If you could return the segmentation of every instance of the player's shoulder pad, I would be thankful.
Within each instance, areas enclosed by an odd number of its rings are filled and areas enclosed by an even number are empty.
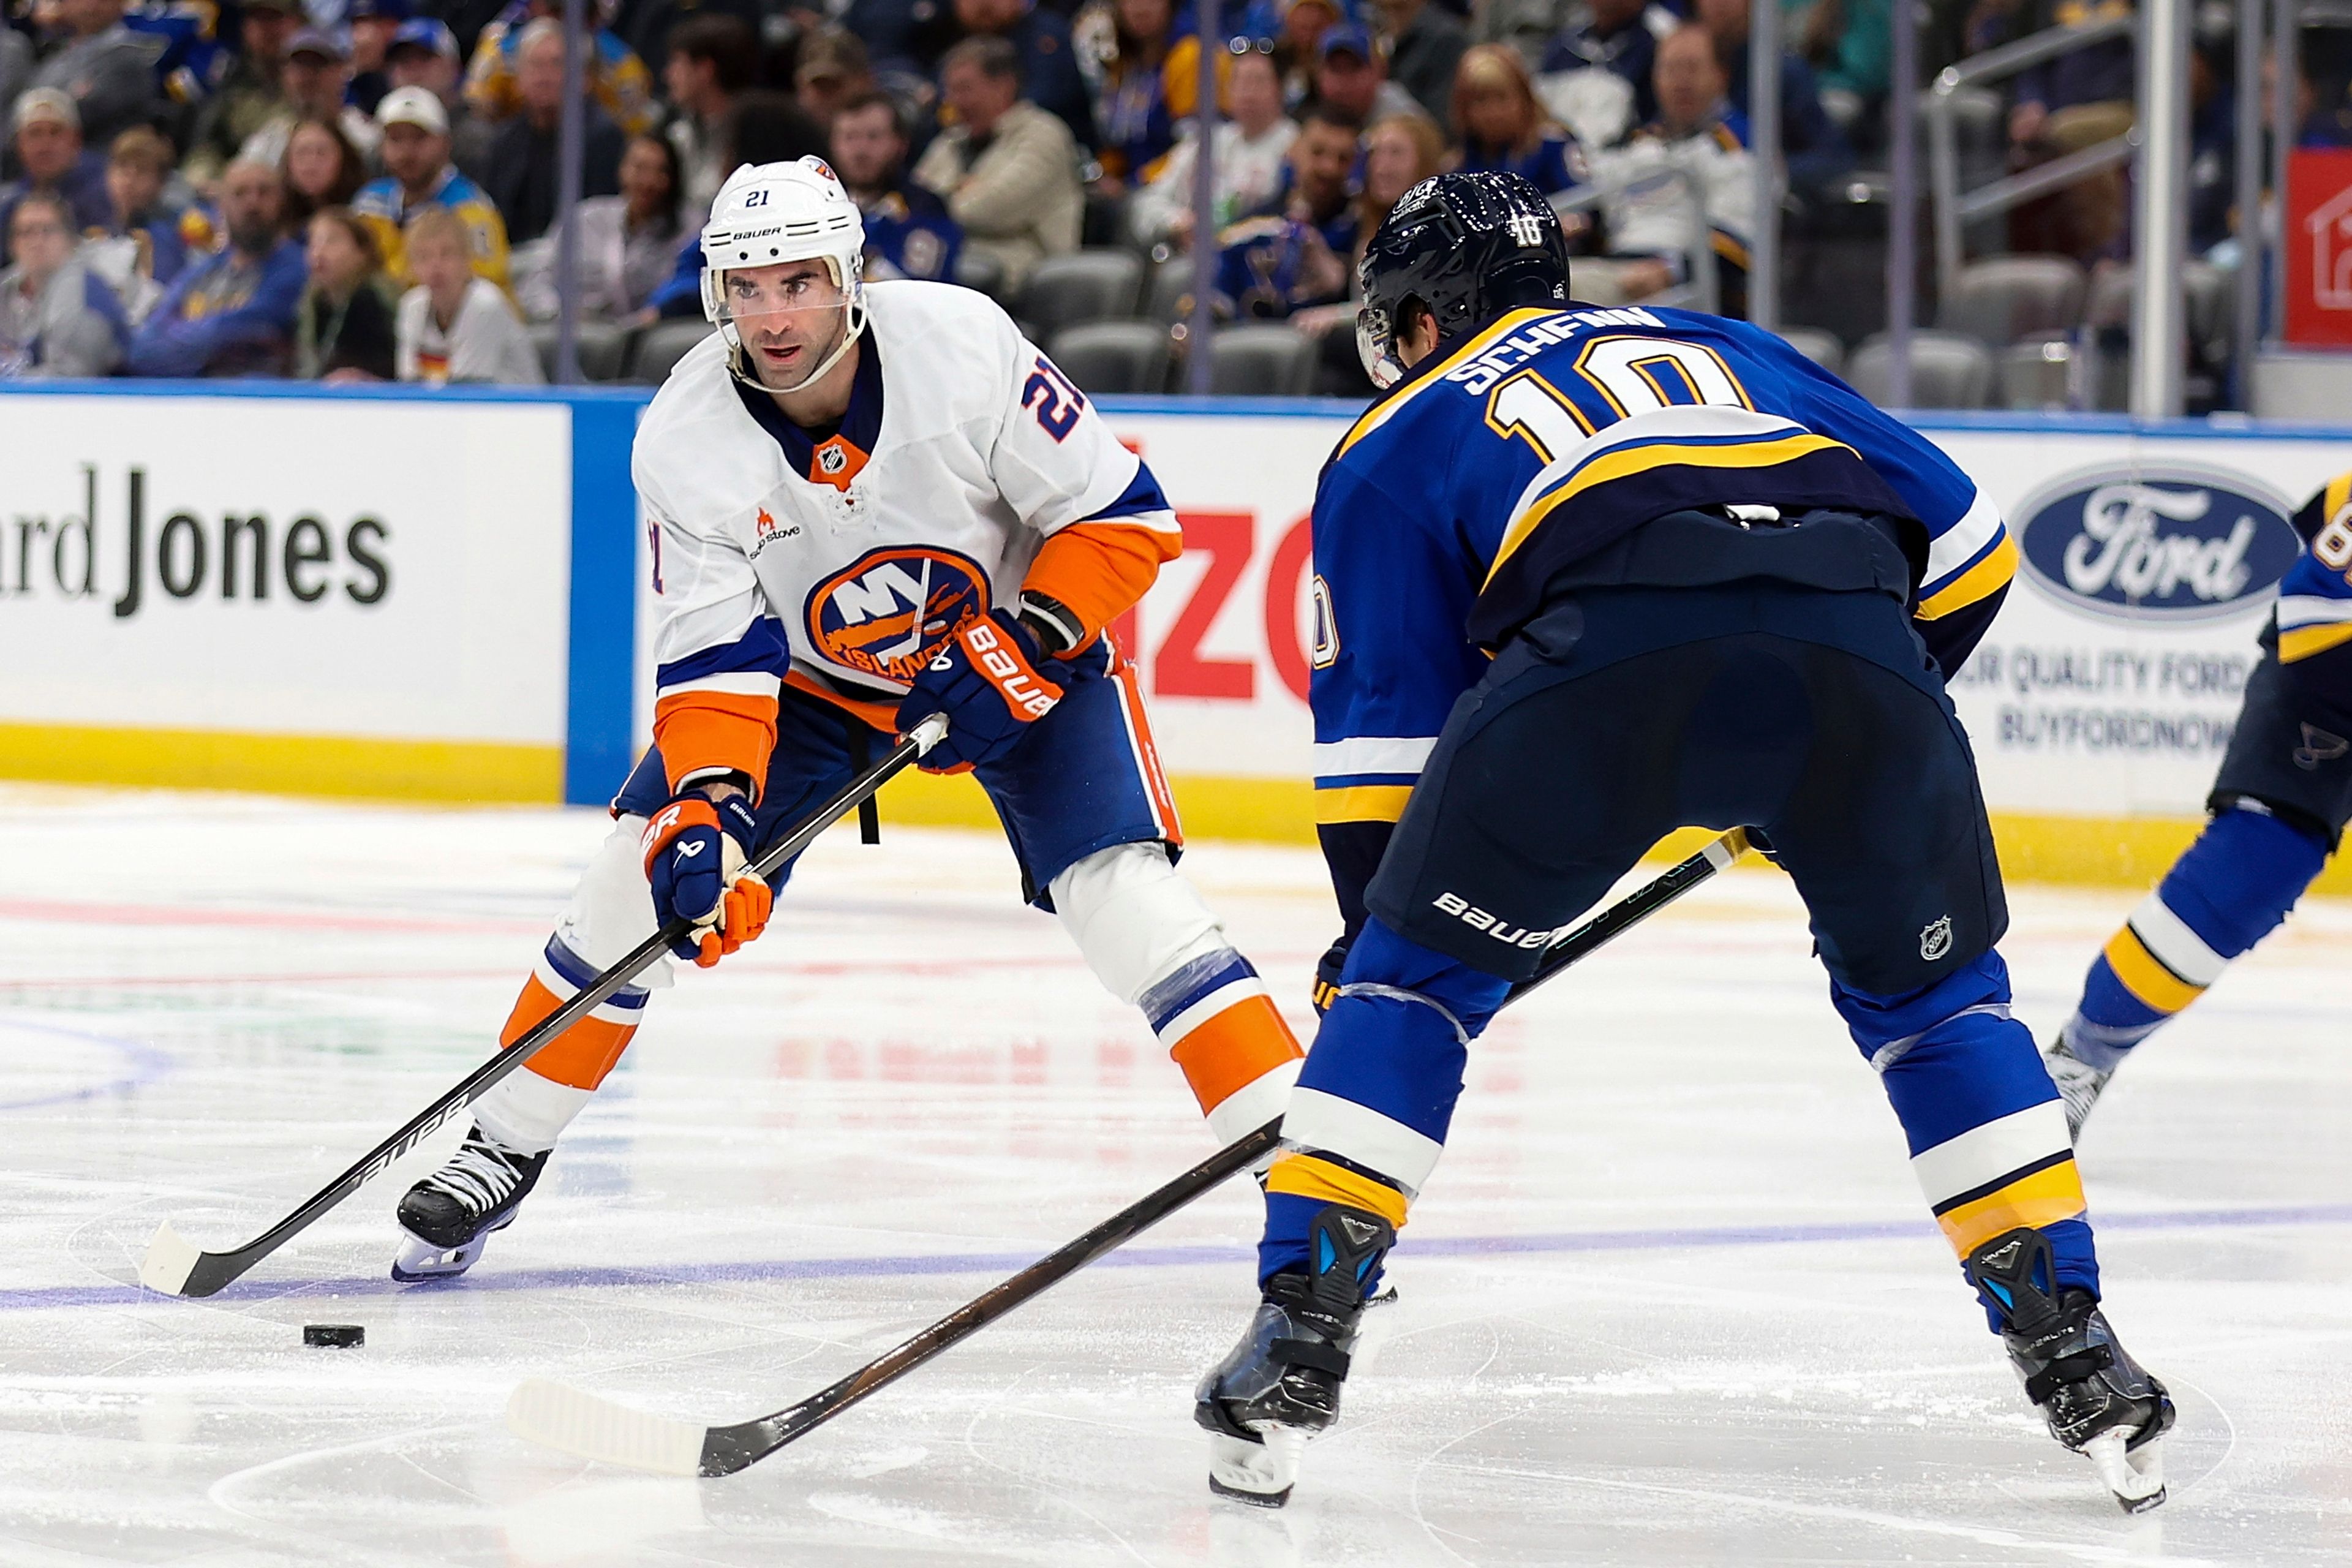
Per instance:
[[[714,331],[680,357],[656,393],[639,423],[632,446],[632,469],[637,487],[673,513],[691,510],[687,498],[732,489],[736,451],[767,456],[766,447],[742,440],[744,430],[757,430],[737,394],[724,336]],[[763,470],[756,466],[744,477],[751,494],[761,489]]]

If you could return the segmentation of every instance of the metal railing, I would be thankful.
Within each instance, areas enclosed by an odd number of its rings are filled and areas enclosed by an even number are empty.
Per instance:
[[[1998,81],[2074,50],[2134,35],[2136,18],[2114,17],[2077,26],[2053,27],[1961,60],[1939,73],[1927,101],[1938,288],[1948,291],[1963,262],[1963,233],[1971,221],[1995,216],[2108,170],[2132,163],[2141,142],[2137,129],[1969,191],[1962,190],[1954,100],[1963,89]]]

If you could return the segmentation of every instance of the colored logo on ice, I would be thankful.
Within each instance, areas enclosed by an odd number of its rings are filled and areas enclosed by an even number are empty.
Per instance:
[[[812,644],[822,658],[845,668],[897,681],[910,681],[928,657],[962,626],[987,615],[991,598],[988,579],[977,563],[956,552],[917,547],[895,547],[874,550],[814,587],[807,602],[806,623]]]
[[[2021,507],[2020,543],[2028,575],[2046,591],[2097,613],[2127,619],[2187,620],[2218,616],[2245,608],[2272,590],[2294,563],[2301,546],[2285,501],[2242,477],[2178,468],[2081,472],[2053,482]]]

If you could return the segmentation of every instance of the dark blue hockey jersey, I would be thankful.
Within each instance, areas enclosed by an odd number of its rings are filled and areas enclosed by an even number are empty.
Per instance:
[[[2278,658],[2323,696],[2338,704],[2352,703],[2352,472],[2333,478],[2293,519],[2307,547],[2281,582],[2275,613]]]
[[[1941,451],[1770,334],[1740,322],[1687,310],[1570,307],[1518,310],[1427,364],[1365,414],[1341,442],[1321,478],[1313,514],[1315,633],[1311,687],[1318,814],[1330,849],[1334,825],[1393,823],[1454,700],[1485,672],[1486,655],[1538,607],[1551,575],[1664,513],[1692,508],[1841,509],[1906,520],[1915,624],[1942,668],[1953,669],[1982,634],[2014,574],[2017,552],[1996,509]]]

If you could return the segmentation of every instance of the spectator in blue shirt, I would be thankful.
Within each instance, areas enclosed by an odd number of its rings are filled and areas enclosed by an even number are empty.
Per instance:
[[[308,279],[303,245],[281,233],[282,187],[277,169],[241,160],[231,164],[222,178],[220,205],[228,242],[221,252],[184,270],[134,335],[127,368],[136,375],[184,377],[284,374],[288,367],[299,306]]]
[[[905,162],[909,144],[895,100],[880,90],[869,90],[849,100],[834,117],[830,138],[831,163],[864,216],[867,279],[898,277],[953,281],[963,233],[937,195],[907,180]]]
[[[1791,190],[1817,193],[1854,165],[1853,149],[1822,108],[1814,74],[1800,57],[1783,50],[1779,75],[1780,153]],[[1748,66],[1749,12],[1748,0],[1697,0],[1698,20],[1709,32],[1728,80],[1731,107],[1748,119],[1751,74]]]
[[[33,88],[20,95],[11,119],[21,178],[0,187],[0,235],[5,235],[8,216],[24,195],[37,190],[61,197],[71,210],[78,228],[106,228],[112,216],[111,204],[105,188],[104,158],[84,150],[78,111],[68,95],[54,88]]]

